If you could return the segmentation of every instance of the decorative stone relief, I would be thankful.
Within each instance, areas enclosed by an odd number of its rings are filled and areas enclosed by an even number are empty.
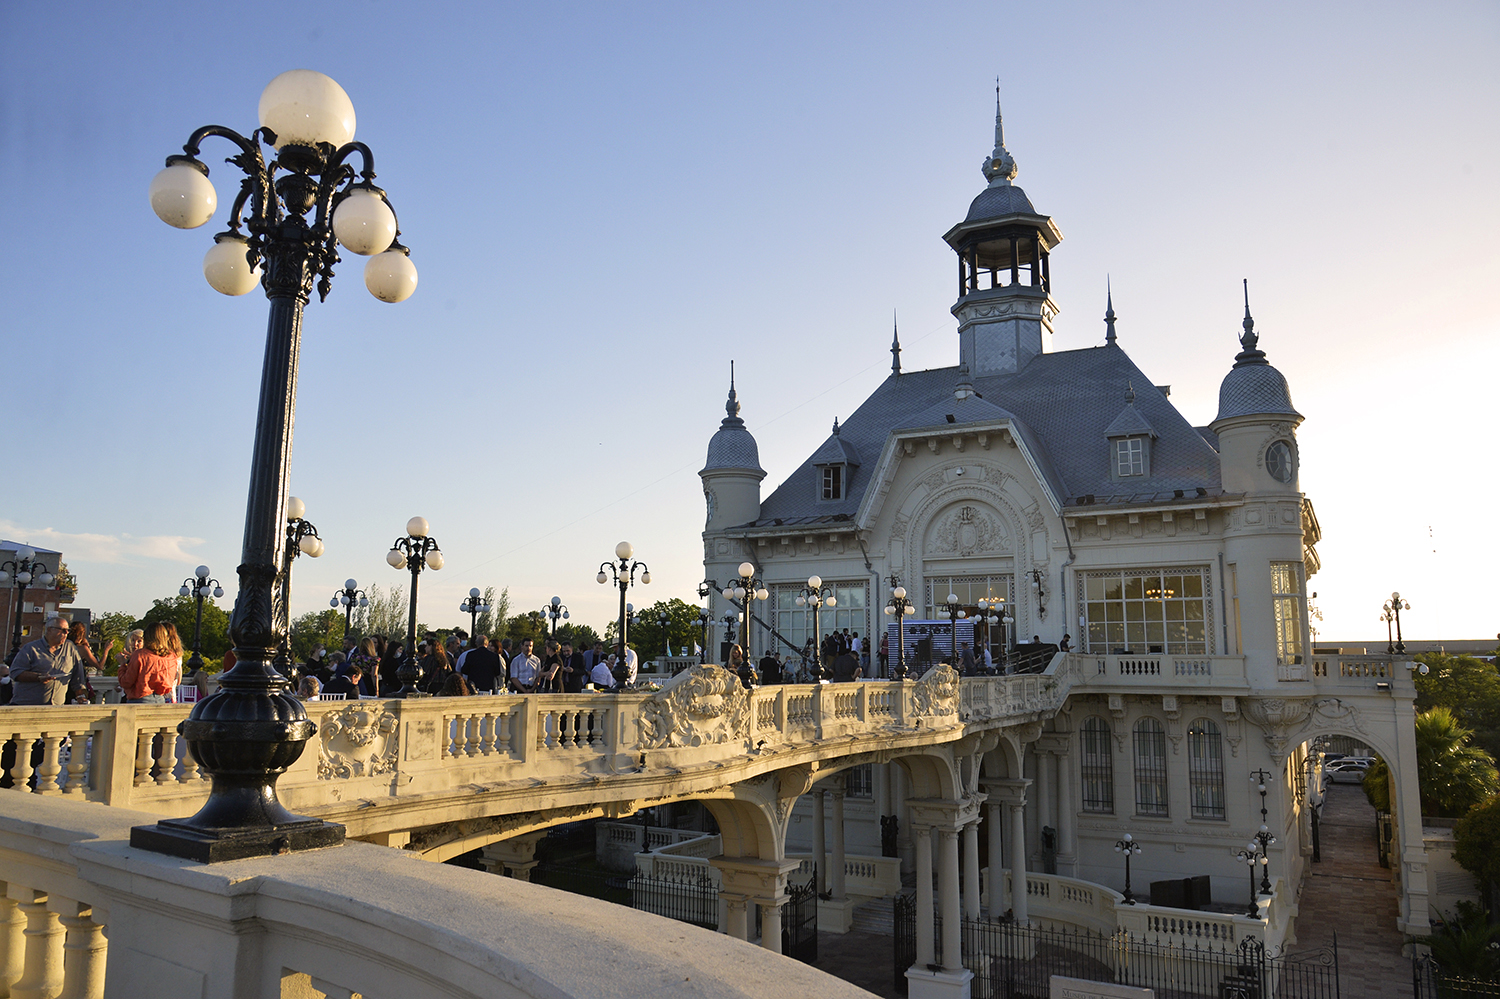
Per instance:
[[[375,706],[366,707],[363,702],[355,702],[341,709],[324,714],[319,725],[320,740],[318,770],[319,779],[337,779],[393,773],[396,769],[399,753],[397,716],[380,702]]]
[[[636,722],[638,733],[638,748],[649,749],[720,744],[748,738],[750,715],[749,693],[734,674],[717,665],[704,665],[687,669],[643,704]]]
[[[1165,728],[1167,737],[1172,746],[1173,755],[1179,755],[1183,734],[1180,710],[1178,699],[1175,695],[1162,695],[1162,707],[1167,719]]]
[[[913,692],[915,713],[925,717],[956,715],[958,708],[958,673],[950,666],[942,664],[930,670],[916,685]]]
[[[993,515],[973,505],[966,504],[942,516],[937,522],[932,532],[932,540],[926,551],[930,554],[970,556],[979,554],[1009,551],[1012,546],[1003,526]]]
[[[1314,709],[1314,702],[1305,699],[1263,698],[1247,698],[1242,707],[1244,716],[1264,731],[1265,742],[1272,755],[1273,761],[1278,767],[1286,760],[1289,740],[1286,734],[1291,727],[1302,723]]]

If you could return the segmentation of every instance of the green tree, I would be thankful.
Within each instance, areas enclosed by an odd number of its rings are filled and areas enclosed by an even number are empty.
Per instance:
[[[1500,795],[1496,795],[1469,810],[1454,826],[1455,845],[1454,858],[1484,886],[1500,885]]]
[[[309,612],[298,617],[291,623],[291,654],[297,663],[307,662],[309,657],[321,644],[329,653],[341,648],[345,620],[341,609],[328,608],[321,611]]]
[[[190,648],[193,640],[196,612],[195,597],[178,595],[156,600],[143,617],[132,624],[136,628],[145,628],[152,624],[170,622],[176,626],[185,648]],[[202,655],[220,660],[231,645],[228,633],[229,613],[217,605],[212,598],[203,598],[201,643]]]
[[[392,641],[404,642],[407,628],[408,608],[404,593],[404,587],[399,585],[384,591],[378,584],[373,584],[366,589],[368,606],[356,610],[353,619],[352,630],[363,636],[383,636]]]
[[[482,599],[484,604],[491,609],[478,615],[476,626],[476,633],[493,636],[500,636],[504,634],[505,622],[509,615],[510,600],[507,586],[497,597],[494,586],[485,587]]]
[[[664,654],[665,646],[669,641],[674,654],[684,647],[691,649],[694,641],[701,637],[701,627],[698,620],[698,607],[675,597],[636,611],[638,623],[631,625],[628,634],[630,643],[643,658],[653,659]],[[665,630],[660,622],[664,614],[667,620]],[[613,638],[614,631],[612,627],[606,633]]]
[[[590,626],[569,622],[558,629],[557,636],[560,641],[571,641],[576,651],[585,651],[591,648],[595,642],[601,640],[597,631]]]
[[[1450,656],[1439,653],[1422,653],[1415,657],[1430,668],[1426,677],[1416,673],[1413,678],[1417,691],[1416,709],[1423,712],[1435,707],[1447,707],[1460,724],[1473,731],[1473,741],[1496,759],[1500,759],[1500,673],[1494,663],[1467,656]]]
[[[520,642],[531,639],[539,647],[545,638],[547,631],[546,626],[539,611],[530,611],[509,618],[506,623],[506,629],[503,637],[511,638],[513,649],[518,650]]]
[[[95,653],[102,651],[111,640],[115,643],[110,655],[111,663],[104,664],[107,675],[115,675],[118,669],[118,662],[114,661],[117,653],[124,652],[124,638],[135,626],[135,617],[129,613],[114,611],[96,615],[92,621]]]
[[[1447,708],[1437,707],[1419,714],[1415,721],[1415,733],[1418,779],[1423,815],[1443,817],[1458,817],[1500,790],[1500,775],[1490,754],[1469,743],[1472,733],[1458,722]],[[1383,759],[1371,766],[1362,783],[1368,797],[1377,810],[1390,811],[1388,768]]]
[[[1459,901],[1456,913],[1443,914],[1440,930],[1430,936],[1411,938],[1413,942],[1428,945],[1433,960],[1442,974],[1492,983],[1500,979],[1500,924],[1491,926],[1482,907],[1466,901]],[[1439,995],[1450,994],[1439,985]],[[1473,995],[1478,993],[1465,991],[1460,994]]]

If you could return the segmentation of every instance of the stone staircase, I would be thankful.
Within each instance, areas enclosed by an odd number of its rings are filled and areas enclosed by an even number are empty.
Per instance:
[[[894,935],[894,897],[889,896],[870,900],[860,905],[854,910],[851,931],[890,937]]]

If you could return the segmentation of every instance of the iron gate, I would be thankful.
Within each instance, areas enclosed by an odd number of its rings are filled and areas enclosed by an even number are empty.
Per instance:
[[[1477,999],[1481,997],[1493,997],[1500,993],[1500,983],[1491,982],[1452,975],[1446,972],[1428,956],[1413,959],[1413,999]]]
[[[789,885],[788,900],[783,909],[782,932],[782,954],[813,965],[818,961],[817,936],[817,871],[814,865],[809,881],[803,886]]]

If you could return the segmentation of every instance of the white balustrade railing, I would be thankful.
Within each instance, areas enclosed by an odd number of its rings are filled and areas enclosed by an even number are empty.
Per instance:
[[[585,896],[569,896],[565,918],[537,918],[558,905],[552,890],[514,879],[425,861],[405,851],[361,844],[204,866],[128,847],[129,829],[157,816],[121,808],[104,809],[69,796],[0,796],[0,993],[21,997],[182,996],[228,999],[238,996],[311,995],[456,999],[596,997],[659,990],[660,982],[689,981],[694,995],[717,999],[755,995],[815,995],[829,999],[854,999],[868,993],[798,961],[768,961],[765,950],[740,940]],[[661,947],[665,934],[682,946]]]

